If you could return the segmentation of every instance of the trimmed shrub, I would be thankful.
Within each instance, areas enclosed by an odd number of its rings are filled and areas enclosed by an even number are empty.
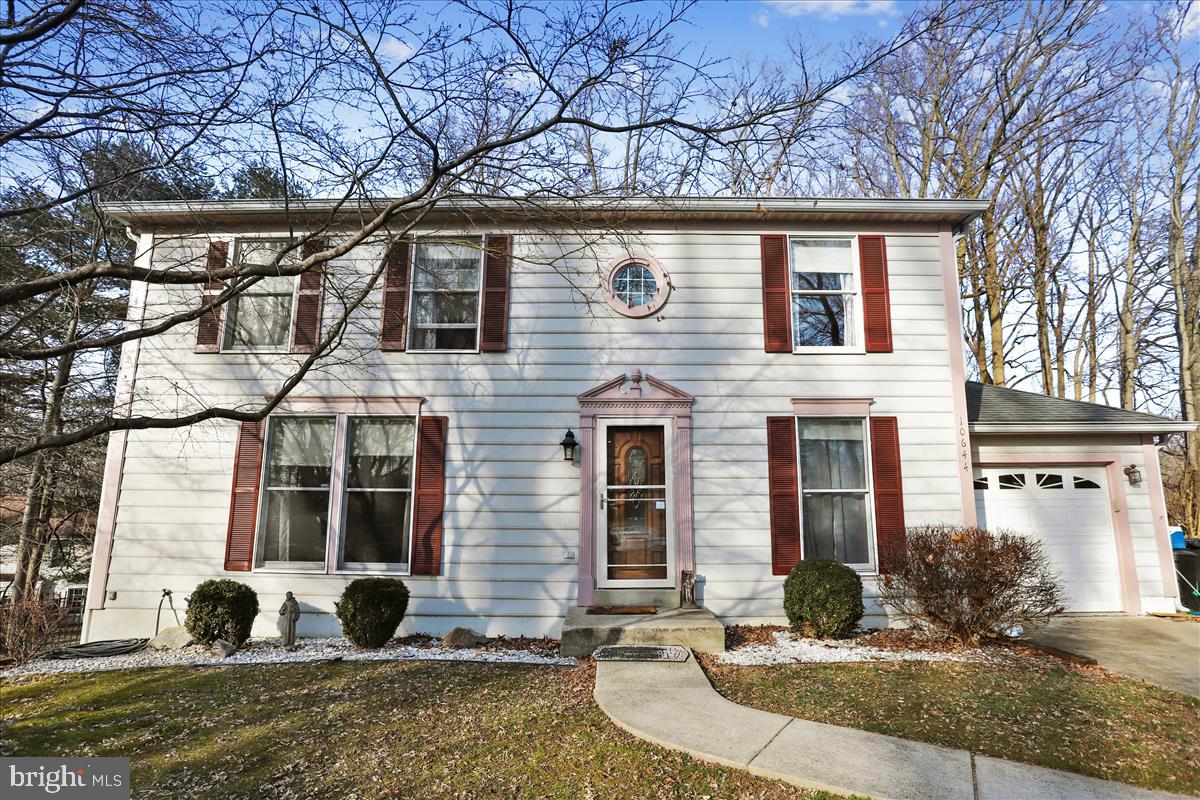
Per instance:
[[[339,601],[335,603],[337,617],[341,622],[343,634],[359,648],[380,648],[393,637],[406,612],[409,599],[409,591],[403,581],[395,578],[372,577],[353,580],[345,589]]]
[[[853,569],[835,561],[824,559],[812,559],[799,561],[792,569],[784,583],[784,609],[793,630],[821,638],[844,638],[852,632],[864,614],[861,579]]]
[[[942,525],[907,529],[905,549],[890,575],[885,575],[880,587],[880,601],[903,620],[958,640],[963,645],[975,646],[983,639],[1005,637],[1018,627],[1025,628],[1042,623],[1064,610],[1065,594],[1042,543],[1033,538],[1002,531],[990,532],[977,528]]]
[[[210,644],[220,638],[238,647],[249,638],[253,622],[260,609],[256,592],[247,585],[228,579],[202,581],[190,595],[186,612],[185,627],[196,642]]]

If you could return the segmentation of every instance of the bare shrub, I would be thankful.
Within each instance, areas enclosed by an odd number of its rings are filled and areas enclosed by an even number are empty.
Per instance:
[[[52,600],[29,598],[14,602],[0,604],[0,656],[11,658],[18,664],[23,664],[45,651],[68,612],[67,608]]]
[[[1028,627],[1043,623],[1063,610],[1065,594],[1041,541],[1004,531],[990,532],[978,528],[938,525],[907,529],[905,548],[892,573],[884,576],[880,589],[880,601],[906,622],[938,631],[966,645],[976,645],[983,639],[1004,637],[1015,626]]]

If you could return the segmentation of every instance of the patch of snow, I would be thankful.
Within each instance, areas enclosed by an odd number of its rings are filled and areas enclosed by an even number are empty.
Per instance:
[[[775,632],[775,644],[752,645],[721,653],[717,659],[722,663],[750,666],[803,663],[874,662],[899,661],[966,661],[975,660],[971,655],[925,651],[899,651],[857,644],[852,640],[825,640],[802,637],[790,632]]]
[[[160,651],[145,649],[135,653],[108,657],[32,661],[22,666],[0,670],[0,679],[21,675],[83,673],[129,669],[186,666],[223,666],[228,665],[298,663],[334,660],[355,661],[392,661],[415,660],[574,666],[576,659],[551,656],[528,650],[472,648],[452,649],[437,646],[423,647],[390,643],[377,650],[360,650],[343,637],[299,639],[297,650],[285,650],[276,639],[251,639],[232,655],[221,659],[203,647],[194,645],[175,651]]]

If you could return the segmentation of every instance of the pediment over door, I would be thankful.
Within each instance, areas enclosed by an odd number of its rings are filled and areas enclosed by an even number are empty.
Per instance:
[[[684,410],[690,409],[695,398],[688,393],[635,368],[627,374],[622,374],[601,384],[578,396],[581,409],[616,409],[630,406]]]

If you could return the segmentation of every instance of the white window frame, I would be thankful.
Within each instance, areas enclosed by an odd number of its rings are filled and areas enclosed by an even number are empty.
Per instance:
[[[227,302],[225,312],[221,315],[219,337],[220,353],[291,353],[299,286],[299,275],[279,277],[290,277],[292,282],[292,294],[285,337],[283,345],[272,347],[229,346],[229,328],[234,322],[235,312],[242,293],[237,294]],[[291,237],[274,235],[236,237],[233,242],[233,252],[232,263],[236,265],[239,261],[243,242],[292,242]]]
[[[411,254],[410,275],[407,299],[405,341],[406,351],[410,353],[429,353],[472,354],[481,352],[481,332],[486,249],[485,244],[486,237],[481,234],[441,234],[417,236],[413,238]],[[477,302],[475,327],[476,333],[476,343],[474,349],[461,349],[415,348],[411,347],[414,324],[413,308],[416,288],[417,257],[421,243],[435,243],[440,242],[463,243],[477,240],[479,252],[478,286],[476,288]],[[465,325],[452,324],[445,326],[438,326],[446,329],[467,329]]]
[[[869,561],[864,563],[843,563],[861,574],[876,575],[878,562],[873,477],[869,416],[860,416],[849,414],[796,414],[796,462],[801,561],[805,558],[804,547],[804,497],[805,493],[802,462],[800,456],[800,437],[802,424],[807,420],[829,421],[838,420],[859,420],[862,426],[863,461],[866,511],[864,515],[867,525],[868,549]],[[808,489],[808,494],[849,494],[845,489]]]
[[[420,418],[420,413],[368,413],[352,410],[315,411],[306,413],[277,413],[269,416],[263,450],[255,533],[254,571],[265,573],[302,573],[405,576],[410,575],[413,548],[414,510]],[[408,507],[403,535],[408,539],[409,564],[365,563],[348,565],[344,562],[345,522],[347,493],[346,482],[348,451],[349,424],[350,418],[373,419],[412,419],[413,429]],[[275,420],[283,418],[317,418],[334,420],[334,438],[331,451],[331,466],[324,562],[266,562],[261,557],[265,544],[263,529],[266,518],[267,499],[268,461]]]
[[[792,234],[788,236],[789,293],[788,318],[791,339],[793,344],[793,354],[842,354],[846,353],[865,354],[865,336],[859,251],[859,236],[842,233],[815,233]],[[853,322],[845,331],[847,344],[836,346],[796,345],[797,333],[794,323],[794,301],[797,296],[829,296],[838,295],[851,298],[850,307]],[[793,242],[810,240],[837,240],[850,242],[849,270],[845,272],[823,269],[812,269],[804,271],[834,274],[849,274],[852,290],[799,290],[794,288],[794,276],[797,271],[793,253]]]

